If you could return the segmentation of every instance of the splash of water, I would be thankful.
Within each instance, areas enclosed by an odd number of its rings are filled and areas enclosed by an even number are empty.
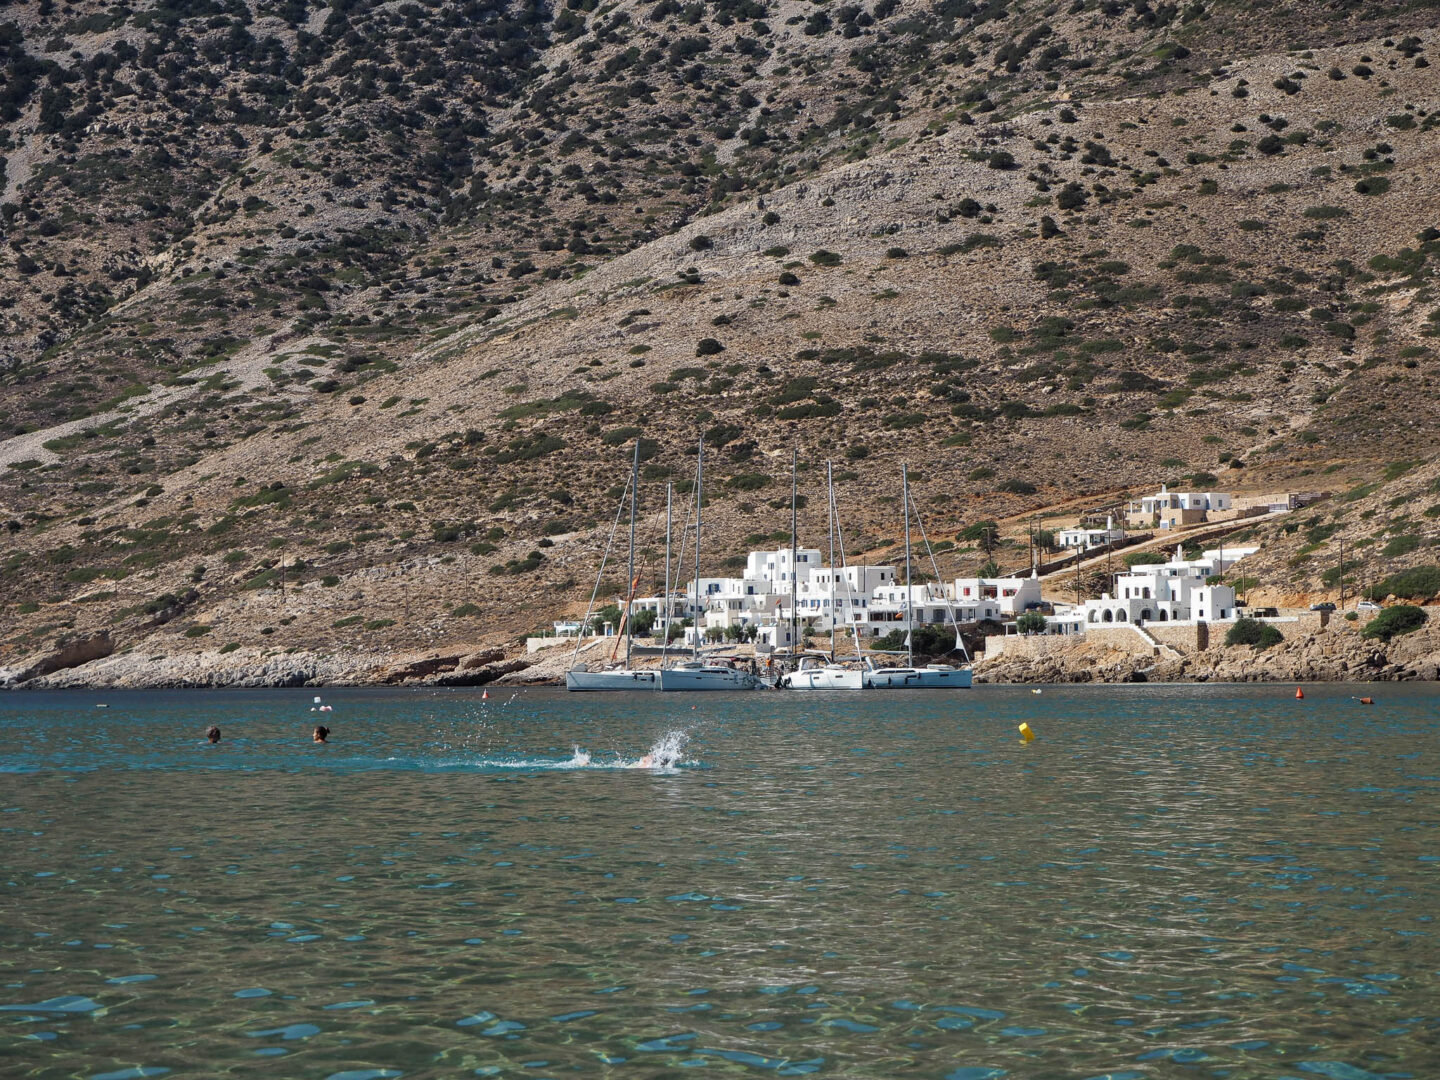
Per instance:
[[[643,768],[673,768],[683,763],[683,749],[689,738],[688,733],[680,730],[670,730],[660,737],[634,767]]]
[[[487,769],[556,771],[592,769],[606,770],[621,769],[672,770],[685,765],[684,748],[690,737],[685,731],[673,730],[662,735],[638,760],[618,755],[595,760],[591,752],[577,745],[573,745],[571,758],[483,757],[467,764]]]

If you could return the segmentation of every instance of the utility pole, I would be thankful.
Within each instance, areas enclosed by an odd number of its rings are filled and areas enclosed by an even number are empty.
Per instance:
[[[1343,535],[1339,540],[1339,563],[1338,567],[1339,587],[1339,609],[1343,612],[1344,606],[1344,554]]]

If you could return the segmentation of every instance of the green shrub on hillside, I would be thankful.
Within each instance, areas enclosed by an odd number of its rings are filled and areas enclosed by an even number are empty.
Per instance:
[[[1428,600],[1440,594],[1440,566],[1426,565],[1411,568],[1389,576],[1368,590],[1367,594],[1371,599],[1381,600],[1391,595],[1414,600]]]
[[[1373,618],[1361,633],[1364,638],[1378,639],[1388,642],[1393,637],[1412,632],[1427,622],[1427,615],[1421,608],[1410,605],[1398,605],[1386,608]]]
[[[1124,555],[1123,561],[1127,567],[1133,568],[1138,565],[1160,565],[1166,562],[1165,556],[1158,552],[1143,551]]]
[[[1283,641],[1283,636],[1274,626],[1251,618],[1241,618],[1235,623],[1227,634],[1225,641],[1226,646],[1249,645],[1261,651]]]

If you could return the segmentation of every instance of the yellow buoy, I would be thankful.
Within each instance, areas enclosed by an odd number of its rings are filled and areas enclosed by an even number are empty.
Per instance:
[[[1027,723],[1020,723],[1018,730],[1022,740],[1027,743],[1033,740],[1035,737],[1034,733]]]

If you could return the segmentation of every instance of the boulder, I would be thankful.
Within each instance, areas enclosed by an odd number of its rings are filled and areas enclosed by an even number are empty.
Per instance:
[[[383,676],[382,681],[386,683],[398,683],[410,680],[427,678],[438,673],[453,671],[461,664],[462,655],[439,656],[435,655],[392,666]]]

